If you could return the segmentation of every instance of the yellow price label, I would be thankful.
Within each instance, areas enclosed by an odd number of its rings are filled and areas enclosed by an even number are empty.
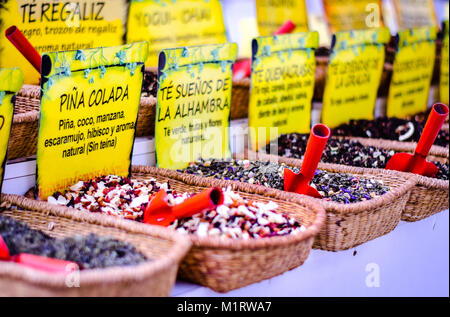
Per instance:
[[[385,58],[385,46],[388,42],[390,38],[390,31],[386,28],[363,30],[345,32],[339,32],[334,35],[332,52],[330,56],[330,61],[327,72],[327,80],[323,99],[322,118],[322,122],[332,128],[336,127],[353,119],[373,119],[378,89],[380,84]]]
[[[257,150],[267,145],[272,139],[277,138],[280,134],[297,133],[309,133],[311,125],[311,101],[314,93],[315,65],[315,50],[318,46],[319,36],[317,32],[299,33],[275,36],[260,37],[253,40],[253,54],[250,103],[249,108],[249,125],[252,150]]]
[[[124,25],[126,20],[127,0],[110,0],[106,1],[88,0],[79,1],[57,0],[7,0],[0,3],[0,41],[0,67],[18,67],[22,69],[27,84],[39,84],[40,75],[5,37],[5,30],[9,27],[15,25],[20,29],[39,53],[85,49],[101,46],[113,46],[122,44],[125,33]]]
[[[381,8],[381,0],[323,0],[324,9],[331,33],[346,31],[383,27],[382,13]]]
[[[437,28],[433,27],[420,27],[399,32],[398,37],[398,47],[393,66],[393,71],[387,103],[387,116],[392,117],[406,117],[421,112],[426,111],[435,60],[436,38]]]
[[[145,41],[149,41],[149,54],[146,63],[151,66],[158,66],[158,56],[161,50],[168,48],[172,48],[190,45],[197,45],[223,43],[227,42],[227,36],[223,17],[221,4],[219,0],[131,0],[130,4],[127,31],[127,42]]]
[[[443,31],[444,29],[444,37],[442,42],[441,61],[440,84],[440,101],[443,103],[449,104],[449,22],[447,19],[444,23]]]
[[[237,56],[238,48],[234,42],[216,45],[197,46],[163,50],[160,55],[159,62],[159,86],[157,98],[157,108],[155,128],[156,157],[158,167],[173,169],[183,169],[191,162],[203,158],[227,158],[231,156],[229,140],[229,122],[232,84],[232,68]]]
[[[397,25],[399,30],[414,28],[414,27],[431,26],[437,26],[437,19],[434,4],[434,0],[393,0],[397,21]]]
[[[16,69],[0,69],[0,199],[1,197],[1,192],[7,156],[7,152],[13,116],[14,110],[14,105],[12,99],[15,94],[21,89],[23,82],[23,75],[20,69],[14,68]]]
[[[288,20],[291,20],[296,26],[295,32],[306,32],[309,30],[308,23],[308,15],[305,0],[278,1],[266,0],[256,0],[256,5],[258,28],[260,36],[270,36],[284,23]]]
[[[148,47],[146,42],[142,42],[123,46],[51,53],[44,54],[42,64],[42,91],[37,154],[37,182],[40,199],[46,199],[56,191],[60,191],[81,180],[88,180],[99,176],[112,174],[126,177],[130,176],[131,159],[142,86],[144,62],[147,57]]]

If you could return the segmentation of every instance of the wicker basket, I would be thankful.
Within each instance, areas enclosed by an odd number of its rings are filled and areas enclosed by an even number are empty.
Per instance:
[[[302,265],[307,258],[312,247],[314,237],[319,231],[324,222],[325,214],[323,207],[318,203],[308,198],[269,189],[259,195],[253,194],[250,188],[240,188],[240,195],[250,200],[267,201],[276,202],[282,212],[295,218],[308,228],[299,234],[289,236],[247,240],[235,239],[223,239],[216,237],[198,237],[193,235],[189,236],[193,243],[192,248],[180,265],[179,274],[180,278],[208,287],[218,292],[225,292],[252,284],[278,275]],[[172,188],[179,192],[187,192],[196,193],[213,186],[224,187],[232,185],[225,181],[209,179],[154,167],[134,166],[133,171],[133,178],[140,179],[146,179],[153,178],[160,182],[169,181]],[[74,210],[66,207],[55,207],[62,210]],[[33,193],[29,192],[28,195],[32,197]]]
[[[191,243],[182,236],[164,228],[150,226],[96,214],[82,213],[13,195],[4,195],[0,212],[5,215],[26,223],[32,228],[40,230],[54,237],[60,238],[74,235],[95,233],[96,235],[116,238],[131,243],[151,261],[132,267],[115,267],[104,269],[96,269],[79,272],[80,287],[70,288],[66,286],[66,276],[62,275],[56,276],[31,269],[12,263],[0,262],[0,296],[87,296],[91,297],[120,296],[169,296],[175,282],[179,263],[189,250]],[[54,224],[53,229],[49,229],[50,222]]]
[[[248,113],[250,93],[250,87],[251,83],[250,78],[246,78],[239,80],[233,80],[231,104],[230,119],[233,120],[239,119],[248,118]]]
[[[139,109],[136,130],[136,137],[149,136],[154,135],[156,114],[156,98],[152,96],[147,97],[141,97],[140,107]]]
[[[320,163],[318,169],[338,173],[347,173],[381,180],[392,188],[389,192],[382,196],[368,201],[350,204],[343,204],[315,199],[324,206],[326,213],[326,221],[315,241],[313,248],[331,251],[337,251],[349,249],[393,231],[400,221],[411,192],[417,181],[416,175],[376,169],[367,169]],[[250,152],[246,154],[237,155],[238,158],[247,158],[253,160],[265,160],[277,161],[286,165],[300,167],[301,160],[269,155],[260,155]],[[262,190],[263,186],[251,185],[252,190],[257,193]],[[237,183],[241,186],[251,186],[247,184]]]
[[[32,85],[24,85],[15,98],[15,108],[12,129],[8,147],[8,160],[31,156],[35,155],[37,151],[37,145],[39,124],[40,94],[40,87]],[[141,102],[138,114],[136,133],[136,137],[153,135],[154,131],[155,114],[156,110],[156,98],[151,96],[147,97],[141,97]]]
[[[40,86],[24,85],[15,97],[15,104],[13,121],[8,148],[8,159],[10,160],[18,158],[31,156],[36,154],[39,124],[40,94]]]
[[[402,220],[412,222],[421,220],[447,209],[449,205],[449,181],[421,176],[417,176],[418,182],[412,191],[402,216]],[[372,146],[396,151],[397,152],[405,152],[414,153],[416,147],[416,143],[392,141],[360,138],[354,138],[366,146]],[[433,146],[428,159],[433,162],[449,163],[449,154],[448,149],[436,146]]]

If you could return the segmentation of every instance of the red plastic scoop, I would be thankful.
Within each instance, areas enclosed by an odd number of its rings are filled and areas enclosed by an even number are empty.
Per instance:
[[[11,257],[7,246],[2,237],[0,235],[0,261],[10,261],[24,266],[51,273],[67,273],[76,268],[77,264],[73,262],[50,258],[29,254],[21,254]]]
[[[326,145],[331,134],[330,128],[322,124],[319,124],[314,126],[311,132],[307,146],[300,173],[296,175],[291,169],[285,169],[284,174],[284,187],[285,191],[298,193],[318,198],[322,198],[322,197],[317,190],[309,185],[314,176]]]
[[[23,34],[16,26],[12,26],[6,30],[5,35],[11,42],[20,52],[33,66],[40,74],[41,70],[41,57],[40,55]]]
[[[151,200],[146,209],[144,215],[144,223],[164,226],[168,226],[177,219],[187,218],[197,214],[209,211],[214,209],[219,205],[223,204],[224,198],[222,190],[218,188],[210,188],[194,196],[187,199],[183,203],[173,206],[169,206],[168,201],[168,197],[166,191],[164,190],[159,191],[155,197]]]
[[[251,74],[251,59],[246,59],[235,63],[233,70],[234,71],[233,80],[240,80],[244,78],[249,77]],[[272,34],[274,35],[278,35],[291,33],[296,27],[296,25],[290,20],[288,20],[280,26],[281,27]]]
[[[435,104],[433,107],[416,148],[414,155],[406,153],[397,153],[391,158],[387,164],[386,169],[391,170],[395,170],[405,172],[409,172],[429,177],[433,177],[437,174],[438,168],[432,163],[425,160],[443,124],[449,113],[449,107],[443,104]]]

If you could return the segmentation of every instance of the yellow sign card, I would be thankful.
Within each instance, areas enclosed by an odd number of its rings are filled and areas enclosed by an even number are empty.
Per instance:
[[[434,0],[393,0],[395,10],[395,14],[397,19],[397,25],[399,30],[408,29],[416,27],[429,26],[438,26],[437,19],[434,4]]]
[[[197,46],[163,50],[160,55],[159,62],[159,88],[157,98],[157,110],[155,128],[156,156],[158,167],[172,169],[183,169],[191,162],[203,158],[226,158],[231,157],[229,139],[229,122],[232,82],[232,68],[237,56],[238,47],[234,42],[216,45]]]
[[[252,150],[258,150],[268,144],[272,138],[277,138],[279,134],[296,133],[309,133],[311,125],[311,102],[314,90],[315,68],[315,50],[318,46],[319,36],[317,32],[297,33],[283,35],[257,38],[253,40],[253,57],[249,114],[249,124]],[[279,132],[272,136],[274,132],[272,128],[277,128]]]
[[[288,20],[291,20],[296,26],[295,32],[307,32],[309,28],[308,25],[308,15],[305,0],[278,1],[268,0],[256,0],[256,6],[258,27],[260,36],[271,36],[282,24]]]
[[[435,44],[437,29],[434,27],[422,27],[399,32],[398,37],[398,47],[393,66],[393,72],[389,90],[389,94],[387,104],[387,115],[390,117],[403,117],[426,111],[435,60]]]
[[[342,31],[346,31],[381,27],[383,26],[381,6],[381,0],[323,0],[324,9],[331,33]]]
[[[149,41],[149,53],[147,62],[147,66],[158,66],[158,56],[161,50],[168,48],[172,48],[191,45],[197,45],[223,43],[227,42],[227,36],[223,17],[221,4],[219,0],[131,0],[130,4],[127,31],[127,42],[145,41]]]
[[[123,38],[125,34],[124,26],[128,4],[126,0],[109,0],[105,1],[91,0],[74,1],[62,0],[9,0],[0,2],[0,67],[20,67],[23,71],[26,84],[38,84],[40,75],[4,36],[6,28],[16,25],[30,41],[39,53],[84,49],[102,46],[111,46],[123,44]]]
[[[333,47],[327,72],[327,80],[323,99],[322,118],[322,122],[332,128],[348,122],[353,119],[373,119],[378,89],[380,84],[385,58],[385,46],[388,42],[390,38],[390,31],[386,28],[375,29],[344,32],[339,32],[334,35],[333,42]]]
[[[86,180],[103,175],[113,174],[128,177],[130,172],[131,158],[134,141],[136,124],[142,86],[144,62],[147,58],[148,46],[146,42],[142,42],[123,46],[43,54],[42,70],[42,90],[37,157],[37,182],[40,199],[46,199],[56,191],[60,191],[81,180]]]
[[[21,88],[23,83],[23,75],[20,69],[14,68],[16,69],[0,69],[0,199],[1,197],[1,192],[7,156],[8,143],[10,135],[11,128],[14,110],[13,97]]]
[[[444,37],[442,42],[441,61],[440,84],[440,102],[444,103],[449,104],[449,22],[447,19],[444,23],[443,31],[444,29]]]

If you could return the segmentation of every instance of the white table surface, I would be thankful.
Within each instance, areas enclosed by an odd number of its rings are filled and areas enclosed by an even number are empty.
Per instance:
[[[191,297],[204,296],[263,297],[348,296],[449,296],[449,212],[447,210],[422,221],[414,223],[401,222],[397,228],[389,234],[350,250],[335,253],[317,250],[312,250],[308,259],[301,267],[285,273],[280,276],[224,294],[215,293],[209,289],[177,280],[171,296]],[[35,184],[35,160],[31,158],[24,162],[9,162],[6,167],[3,193],[23,194]],[[133,164],[154,165],[154,141],[150,138],[138,138],[134,147]],[[233,152],[241,150],[244,145],[239,140],[233,144]],[[232,127],[238,127],[247,123],[238,121],[232,123]],[[366,279],[379,282],[378,288],[376,284],[366,283]],[[369,279],[377,275],[379,279]]]

